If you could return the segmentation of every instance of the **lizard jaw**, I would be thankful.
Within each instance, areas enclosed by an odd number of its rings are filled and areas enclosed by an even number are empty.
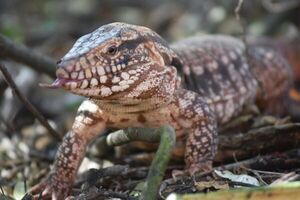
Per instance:
[[[42,87],[48,88],[51,89],[55,89],[62,88],[69,89],[67,88],[71,87],[71,89],[75,89],[75,85],[77,87],[78,82],[82,81],[81,80],[77,80],[71,79],[68,77],[70,76],[68,72],[61,68],[59,68],[56,72],[57,79],[51,84],[43,84],[45,83],[38,84]]]

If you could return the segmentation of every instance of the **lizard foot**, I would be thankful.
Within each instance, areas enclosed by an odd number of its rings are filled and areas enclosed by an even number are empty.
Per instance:
[[[185,176],[192,176],[192,177],[196,175],[197,174],[202,173],[206,173],[211,172],[212,168],[212,163],[211,161],[207,161],[207,162],[196,163],[192,164],[184,169],[185,170],[173,170],[172,172],[172,176],[175,181],[178,177]]]
[[[211,172],[212,168],[212,162],[210,161],[205,161],[207,162],[195,163],[194,163],[189,166],[185,169],[190,176],[194,176],[195,174],[202,173],[206,173]]]
[[[33,200],[44,199],[58,200],[62,200],[66,198],[70,192],[72,187],[72,183],[62,181],[58,179],[57,179],[53,174],[49,176],[40,183],[32,187],[29,192],[32,196],[33,194]]]

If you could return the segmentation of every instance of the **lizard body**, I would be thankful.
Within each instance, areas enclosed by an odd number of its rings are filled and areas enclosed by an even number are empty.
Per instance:
[[[43,193],[45,197],[50,195],[54,199],[61,199],[67,195],[74,182],[78,168],[84,156],[87,145],[103,132],[106,127],[120,128],[133,127],[159,127],[168,123],[175,128],[177,137],[186,139],[185,156],[186,169],[190,174],[211,169],[217,145],[217,126],[221,126],[234,116],[242,112],[245,105],[257,102],[263,107],[265,103],[271,99],[277,99],[285,93],[290,85],[291,75],[288,63],[278,52],[271,49],[265,49],[256,45],[249,46],[249,61],[245,55],[245,47],[241,41],[228,36],[216,36],[198,37],[187,39],[169,46],[160,36],[149,28],[121,23],[112,23],[101,27],[93,32],[80,38],[71,49],[58,63],[57,75],[58,79],[49,87],[54,88],[63,88],[73,93],[89,97],[80,107],[71,131],[66,135],[59,149],[51,175],[46,181],[32,189],[33,193],[41,188],[45,189]]]

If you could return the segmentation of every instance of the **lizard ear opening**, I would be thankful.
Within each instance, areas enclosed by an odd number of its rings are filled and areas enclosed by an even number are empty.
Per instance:
[[[185,83],[185,79],[186,79],[183,72],[183,65],[179,58],[177,57],[172,57],[171,63],[170,65],[176,68],[177,72],[178,78],[180,78],[180,81],[179,81],[182,86],[185,87],[186,87]]]
[[[183,66],[180,60],[178,60],[180,59],[176,57],[172,57],[172,59],[170,65],[175,67],[176,68],[178,73],[181,74],[183,74]]]

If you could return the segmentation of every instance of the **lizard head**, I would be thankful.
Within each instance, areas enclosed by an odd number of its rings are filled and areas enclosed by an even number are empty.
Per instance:
[[[57,79],[53,84],[47,87],[54,88],[63,88],[73,93],[99,99],[119,99],[123,97],[144,98],[149,98],[149,95],[158,95],[161,93],[169,93],[174,91],[175,84],[176,70],[168,66],[171,61],[173,52],[165,41],[160,36],[150,29],[145,27],[116,22],[102,26],[91,33],[83,36],[79,38],[71,49],[57,64],[57,72],[56,70]]]

